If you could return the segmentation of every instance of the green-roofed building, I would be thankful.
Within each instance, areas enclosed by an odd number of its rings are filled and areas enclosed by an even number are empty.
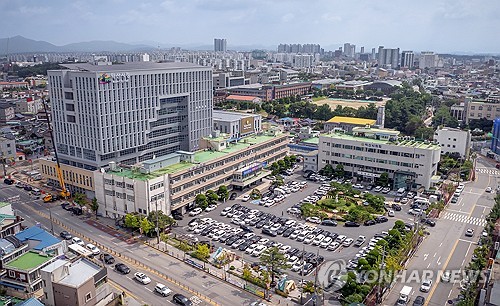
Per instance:
[[[126,166],[110,163],[109,170],[95,172],[95,192],[97,200],[100,204],[99,209],[104,215],[115,218],[125,215],[130,212],[136,212],[147,215],[150,211],[161,210],[168,214],[173,211],[184,213],[189,205],[194,204],[195,196],[208,190],[217,190],[220,186],[224,185],[230,189],[241,189],[258,184],[269,172],[265,168],[273,162],[283,158],[288,152],[289,137],[275,128],[262,134],[245,137],[238,140],[226,134],[218,134],[200,139],[200,150],[193,152],[178,151],[172,154],[145,161],[136,166]]]
[[[440,159],[441,147],[437,144],[430,142],[418,141],[410,137],[401,137],[399,131],[366,127],[353,127],[352,133],[340,132],[333,132],[320,135],[319,140],[318,169],[322,169],[327,164],[331,164],[334,168],[339,164],[343,165],[345,171],[364,181],[373,182],[384,172],[388,173],[393,182],[393,189],[405,188],[410,189],[420,187],[428,189],[436,182],[435,178],[438,163]]]

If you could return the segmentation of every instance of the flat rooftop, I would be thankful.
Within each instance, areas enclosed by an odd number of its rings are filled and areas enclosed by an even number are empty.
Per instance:
[[[73,263],[69,267],[69,274],[60,280],[59,283],[62,284],[73,287],[78,287],[87,281],[99,272],[102,269],[93,263],[86,259],[83,258]]]
[[[329,123],[343,123],[347,124],[366,125],[372,125],[376,123],[376,120],[372,119],[359,118],[355,117],[348,117],[336,116],[327,121]]]
[[[123,72],[138,71],[161,70],[189,69],[207,69],[207,67],[201,66],[195,64],[184,62],[171,62],[167,63],[145,62],[128,62],[130,63],[107,65],[95,65],[88,63],[60,64],[60,66],[67,68],[71,70],[90,72]]]
[[[6,268],[11,268],[28,271],[34,269],[47,262],[48,262],[54,258],[51,256],[44,256],[39,254],[35,252],[27,252],[14,260],[6,264]]]
[[[228,121],[235,121],[240,120],[243,118],[250,117],[254,117],[258,115],[254,114],[246,113],[234,112],[226,111],[214,110],[213,113],[213,120]]]
[[[141,172],[123,168],[117,168],[122,171],[109,171],[108,173],[119,176],[144,181],[156,178],[166,174],[173,174],[192,167],[200,163],[205,163],[213,160],[244,149],[252,145],[259,144],[274,139],[274,136],[261,135],[257,136],[252,136],[246,137],[235,143],[230,143],[228,147],[221,151],[215,151],[201,150],[196,152],[194,157],[195,163],[182,162],[168,166],[148,174],[141,173]]]
[[[302,142],[312,144],[319,144],[319,137],[314,137],[310,138],[307,139],[303,140],[302,141]]]
[[[321,136],[330,137],[330,138],[363,142],[377,144],[386,144],[403,147],[417,148],[420,149],[436,150],[440,149],[440,146],[436,144],[413,140],[402,140],[394,141],[375,139],[366,137],[362,137],[354,136],[349,134],[341,133],[330,133],[326,134],[321,134]]]

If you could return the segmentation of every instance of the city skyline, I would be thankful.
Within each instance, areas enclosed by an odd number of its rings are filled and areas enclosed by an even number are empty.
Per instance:
[[[310,43],[319,44],[327,50],[332,50],[347,41],[360,47],[365,46],[367,50],[380,45],[391,48],[420,51],[429,50],[439,52],[500,53],[500,42],[491,38],[493,30],[500,27],[500,20],[496,17],[500,11],[500,3],[492,0],[466,1],[453,1],[449,0],[410,2],[403,6],[393,0],[376,3],[365,1],[346,3],[337,1],[315,0],[306,4],[297,0],[270,1],[260,0],[251,2],[238,0],[230,1],[164,1],[160,3],[145,0],[133,7],[128,6],[124,0],[114,0],[106,3],[94,1],[82,1],[72,2],[56,1],[42,4],[32,0],[0,2],[0,26],[5,37],[20,35],[38,40],[44,40],[59,45],[83,41],[106,40],[128,43],[158,45],[185,46],[212,45],[215,37],[227,38],[228,50],[233,46],[252,45],[276,48],[279,43]]]

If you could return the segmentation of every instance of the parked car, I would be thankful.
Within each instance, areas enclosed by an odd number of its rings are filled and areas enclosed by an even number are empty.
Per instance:
[[[207,212],[209,212],[214,210],[218,207],[215,205],[210,205],[204,210]]]
[[[73,237],[70,233],[66,231],[62,231],[60,234],[60,237],[66,240],[69,240],[73,238]]]
[[[184,306],[192,306],[192,302],[185,296],[181,294],[174,294],[172,299],[174,303]]]
[[[137,272],[134,274],[134,278],[139,282],[145,285],[149,284],[151,281],[151,280],[148,276],[141,272]]]
[[[432,286],[432,280],[428,279],[423,281],[421,286],[420,289],[421,292],[429,292],[429,291]]]
[[[100,254],[100,252],[99,248],[98,248],[94,245],[89,243],[89,244],[86,245],[86,248],[91,251],[94,256],[96,256]]]
[[[85,245],[83,241],[78,237],[74,237],[71,239],[71,243],[74,244],[76,244],[82,246],[84,246]]]
[[[276,237],[277,235],[276,231],[274,231],[270,229],[262,229],[262,234],[268,235],[272,237]]]
[[[10,185],[14,184],[15,181],[13,179],[5,178],[4,181],[5,184]]]
[[[425,303],[425,298],[422,296],[417,296],[414,301],[413,304],[413,306],[423,306]]]
[[[154,289],[154,291],[163,296],[164,297],[165,297],[171,294],[172,291],[168,287],[163,284],[159,283],[157,283]]]
[[[352,221],[349,221],[345,222],[344,226],[347,227],[359,227],[360,225],[359,223]]]
[[[337,221],[336,221],[329,219],[324,219],[321,223],[321,225],[330,226],[337,226]]]
[[[465,236],[469,237],[473,237],[474,233],[474,229],[473,229],[470,228],[466,230]]]
[[[249,201],[250,199],[250,195],[245,195],[242,197],[242,201],[245,202]]]
[[[237,196],[237,193],[233,192],[233,194],[232,192],[229,198],[231,200],[235,200]]]
[[[393,203],[392,205],[392,209],[394,209],[396,211],[401,211],[402,209],[402,208],[399,204]]]
[[[305,220],[312,223],[320,224],[321,223],[321,219],[317,217],[309,217]]]
[[[374,220],[366,220],[364,223],[365,226],[371,226],[376,224],[376,221]]]
[[[395,215],[394,209],[393,211],[392,209],[388,211],[388,216],[390,217],[394,217]]]
[[[104,263],[109,264],[113,264],[115,261],[114,257],[111,255],[106,253],[102,255],[102,261],[103,259]]]
[[[123,263],[119,263],[115,265],[114,270],[122,274],[129,274],[130,272],[130,268],[124,264]]]
[[[193,209],[193,210],[189,212],[189,216],[195,216],[201,213],[202,211],[202,209],[200,208],[197,208]]]

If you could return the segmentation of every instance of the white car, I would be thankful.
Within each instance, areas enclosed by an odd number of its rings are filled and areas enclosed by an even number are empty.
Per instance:
[[[328,251],[335,251],[340,245],[341,244],[335,241],[331,243],[327,248]]]
[[[382,193],[386,194],[390,192],[392,190],[388,187],[386,187],[382,189]]]
[[[232,209],[231,207],[227,207],[223,209],[220,214],[222,216],[226,216]]]
[[[202,213],[202,209],[200,208],[197,208],[193,209],[193,210],[189,212],[189,216],[195,216],[201,213]]]
[[[240,224],[244,223],[244,221],[236,217],[234,217],[233,219],[232,217],[231,223],[232,223],[236,225],[242,225]]]
[[[280,253],[284,254],[289,250],[291,249],[291,246],[287,245],[284,245],[280,247],[279,250]]]
[[[250,195],[245,195],[243,196],[242,197],[242,201],[245,202],[249,201],[250,199]]]
[[[171,294],[172,291],[166,286],[160,283],[157,283],[154,289],[154,291],[158,293],[164,297],[165,297]]]
[[[84,246],[85,245],[83,241],[79,238],[78,237],[74,237],[71,239],[71,243],[74,244],[76,244],[80,246]]]
[[[100,252],[99,248],[98,248],[94,245],[89,243],[89,244],[86,245],[86,248],[91,251],[94,256],[100,254]]]
[[[272,231],[277,231],[281,226],[281,224],[279,223],[275,223],[277,224],[273,224],[270,229]]]
[[[192,223],[188,225],[188,229],[189,231],[193,231],[197,229],[196,228],[200,225],[196,222]]]
[[[199,234],[208,226],[206,225],[200,225],[194,229],[194,233]]]
[[[309,217],[305,220],[312,223],[320,224],[321,223],[321,219],[317,217]]]
[[[492,191],[492,188],[488,186],[485,191],[489,193],[493,192]]]
[[[267,248],[266,246],[262,245],[258,245],[254,250],[251,255],[254,257],[259,257]]]
[[[383,187],[381,186],[377,186],[373,189],[375,192],[379,192],[382,191]]]
[[[308,237],[307,235],[303,241],[303,243],[308,244],[312,242],[316,237],[317,236],[313,234],[309,234]]]
[[[250,254],[252,254],[254,250],[255,250],[258,245],[259,244],[251,244],[245,251],[245,253]]]
[[[257,243],[261,245],[263,245],[269,242],[269,239],[267,238],[261,238]]]
[[[302,261],[298,261],[292,266],[291,270],[295,272],[300,271],[302,268],[304,264]]]
[[[488,237],[488,232],[485,230],[483,230],[482,233],[482,237]]]
[[[214,210],[218,207],[215,205],[210,205],[204,210],[207,212],[209,212]]]
[[[340,243],[339,244],[344,242],[344,241],[347,237],[344,235],[340,235],[336,238],[336,242]]]
[[[342,244],[344,247],[348,247],[352,244],[354,240],[352,238],[348,238],[344,240]]]
[[[320,245],[321,242],[325,239],[325,235],[319,234],[321,235],[316,236],[312,242],[313,245]]]
[[[301,230],[296,230],[291,234],[290,234],[289,238],[292,239],[297,239],[299,235],[301,232]]]
[[[148,276],[141,272],[137,272],[134,274],[134,278],[139,282],[145,285],[149,284],[151,281],[151,280]]]
[[[394,210],[389,210],[388,213],[389,218],[390,217],[394,217],[395,215],[395,214]]]
[[[292,226],[296,224],[297,222],[298,221],[292,219],[290,220],[289,220],[285,222],[285,226]]]
[[[293,256],[289,258],[286,264],[291,267],[296,264],[299,260],[300,259],[296,256]]]
[[[423,281],[421,286],[420,289],[421,292],[429,292],[430,289],[432,285],[432,280],[428,279],[430,280],[425,280]]]
[[[321,241],[320,246],[322,248],[326,248],[331,244],[333,240],[332,237],[327,237],[322,240],[324,241]]]
[[[275,200],[267,200],[264,205],[265,207],[269,207],[275,204],[276,203]]]

